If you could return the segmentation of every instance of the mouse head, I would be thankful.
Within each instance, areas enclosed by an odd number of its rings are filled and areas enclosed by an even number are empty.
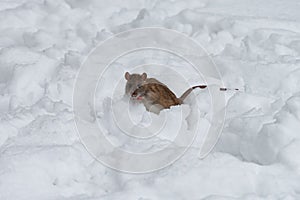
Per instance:
[[[147,74],[146,73],[138,74],[131,74],[128,72],[125,73],[125,78],[127,81],[126,85],[125,92],[127,95],[132,96],[132,93],[145,82],[147,78]]]

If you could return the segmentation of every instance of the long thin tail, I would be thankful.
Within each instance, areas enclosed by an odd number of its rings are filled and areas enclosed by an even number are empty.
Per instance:
[[[183,102],[186,97],[196,88],[204,89],[208,86],[206,85],[197,85],[199,86],[194,86],[190,88],[183,93],[179,99]],[[220,91],[225,91],[232,90],[239,91],[239,89],[235,88],[220,88]]]
[[[193,89],[198,88],[203,89],[207,87],[207,85],[197,85],[199,86],[194,86],[190,88],[183,93],[179,99],[183,102],[186,97],[191,93]]]

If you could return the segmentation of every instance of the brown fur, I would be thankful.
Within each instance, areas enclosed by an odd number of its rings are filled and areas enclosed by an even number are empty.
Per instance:
[[[148,83],[150,84],[145,84],[141,86],[132,93],[132,97],[142,98],[141,99],[148,111],[150,109],[149,105],[159,105],[163,107],[164,108],[170,108],[170,106],[178,105],[182,104],[182,101],[178,98],[176,96],[167,86],[156,83]]]
[[[147,110],[153,112],[157,114],[163,109],[168,109],[172,106],[180,105],[183,104],[183,100],[190,94],[192,90],[198,87],[200,88],[204,88],[207,86],[195,86],[189,89],[179,98],[177,98],[175,94],[165,85],[164,85],[157,83],[149,83],[143,85],[139,87],[132,93],[132,97],[136,98],[137,100],[141,100]]]

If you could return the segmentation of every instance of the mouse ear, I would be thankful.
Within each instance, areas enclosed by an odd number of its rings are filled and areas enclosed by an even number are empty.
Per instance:
[[[142,79],[145,81],[147,78],[147,74],[145,73],[142,74]]]
[[[127,72],[125,74],[125,79],[128,80],[130,79],[130,74],[131,73]]]

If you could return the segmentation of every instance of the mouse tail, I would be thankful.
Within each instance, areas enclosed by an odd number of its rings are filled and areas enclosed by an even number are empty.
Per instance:
[[[183,93],[179,99],[181,100],[182,103],[186,97],[196,88],[198,88],[203,89],[207,87],[207,85],[197,85],[199,86],[194,86],[190,88]]]
[[[179,99],[181,100],[182,103],[188,95],[195,89],[197,88],[204,89],[208,86],[206,85],[197,85],[199,86],[194,86],[190,88],[183,93]],[[220,88],[220,91],[226,91],[230,90],[239,91],[239,89],[235,88]]]

